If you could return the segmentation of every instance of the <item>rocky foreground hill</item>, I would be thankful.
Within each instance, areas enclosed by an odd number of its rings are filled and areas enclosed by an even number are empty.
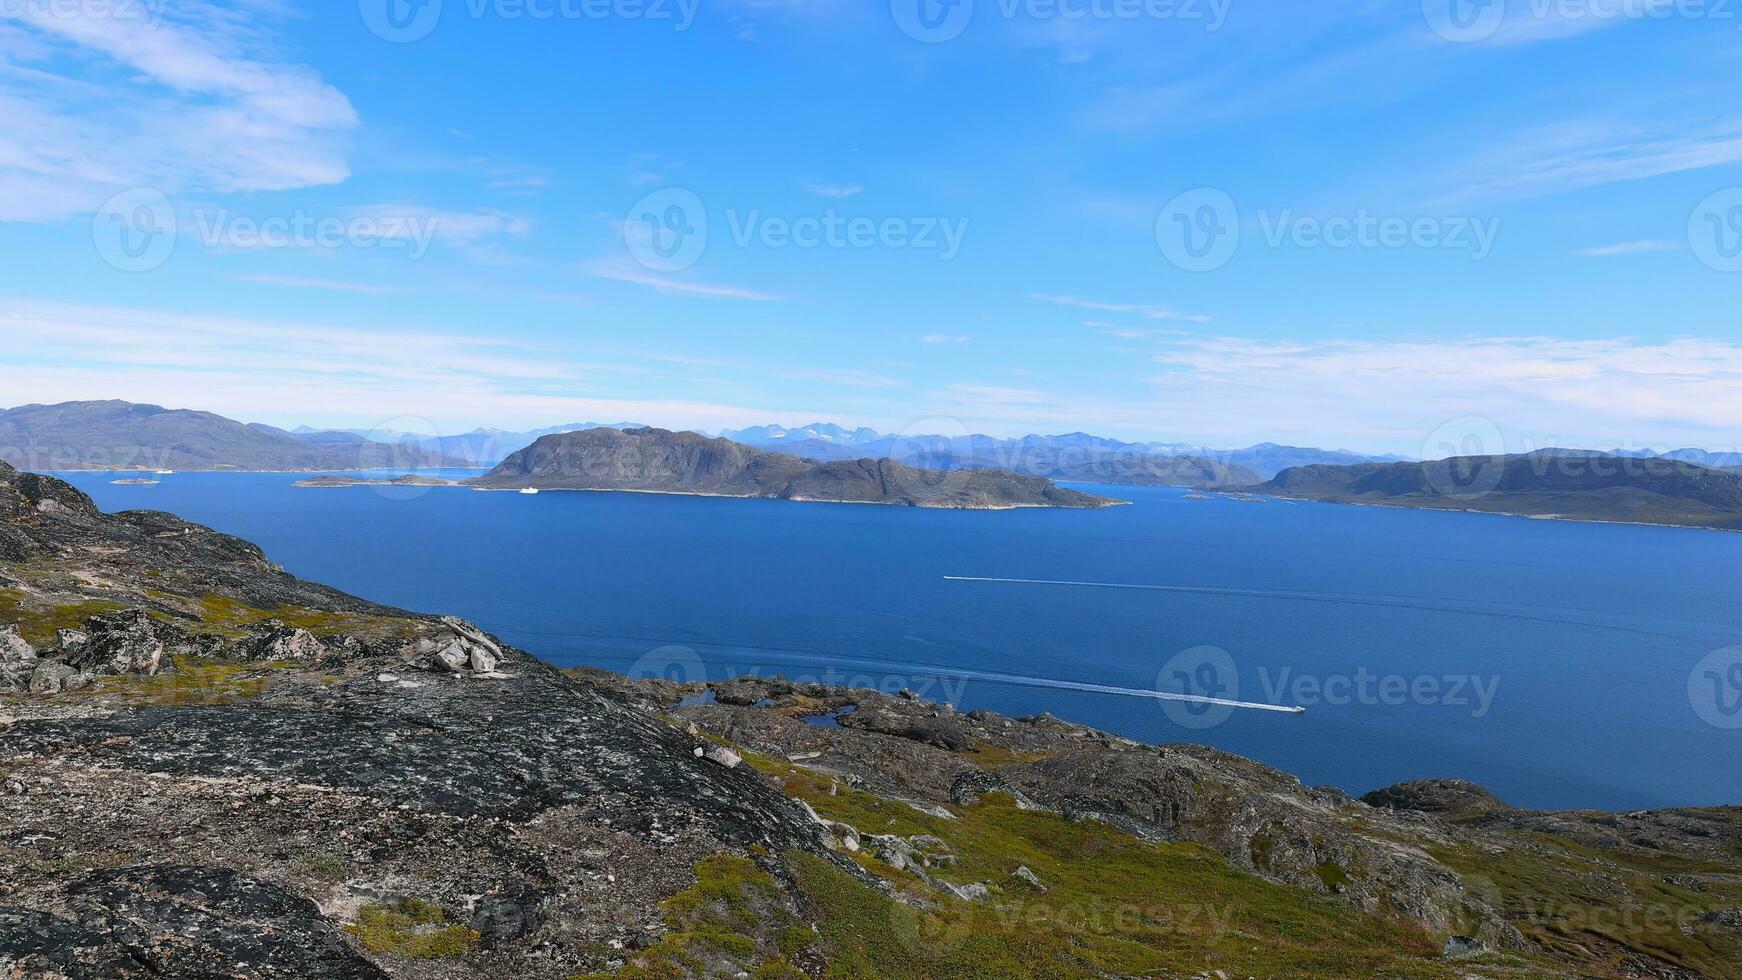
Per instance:
[[[1119,501],[1058,487],[1047,479],[989,470],[944,471],[919,469],[886,459],[863,459],[823,462],[766,451],[726,440],[654,428],[625,430],[604,428],[545,436],[511,456],[487,475],[465,482],[480,489],[614,490],[968,509],[1000,509],[1022,507],[1099,508]]]
[[[1148,746],[1046,716],[1018,719],[859,690],[753,679],[683,687],[587,671],[560,672],[462,621],[388,609],[287,575],[252,545],[161,513],[102,514],[70,485],[0,466],[0,902],[0,977],[628,977],[1742,977],[1742,815],[1735,808],[1618,814],[1517,811],[1473,785],[1449,781],[1390,786],[1359,800],[1201,745]]]

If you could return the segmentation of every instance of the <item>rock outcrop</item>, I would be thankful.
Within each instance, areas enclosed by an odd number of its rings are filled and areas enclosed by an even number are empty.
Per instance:
[[[313,902],[227,868],[149,865],[89,872],[38,898],[40,907],[9,906],[0,899],[0,966],[15,976],[133,978],[246,976],[287,980],[384,980],[388,975],[353,948]]]

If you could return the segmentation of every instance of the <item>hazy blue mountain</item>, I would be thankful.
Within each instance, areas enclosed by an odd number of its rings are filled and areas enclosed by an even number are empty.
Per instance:
[[[1326,465],[1352,465],[1377,462],[1382,463],[1406,462],[1409,458],[1395,455],[1371,455],[1342,450],[1329,450],[1264,443],[1245,448],[1228,450],[1197,449],[1190,452],[1233,466],[1240,466],[1251,470],[1267,480],[1286,469],[1303,466]]]
[[[728,429],[720,432],[719,437],[750,446],[787,445],[800,442],[815,441],[835,445],[861,445],[882,438],[880,434],[869,428],[848,429],[833,423],[817,423],[791,428],[779,425],[765,425],[736,430]]]
[[[1295,450],[1287,454],[1275,452],[1192,450],[1169,444],[1133,443],[1081,432],[1001,438],[978,434],[954,437],[935,435],[885,435],[869,440],[845,443],[821,438],[784,439],[777,444],[781,451],[825,462],[868,457],[894,460],[910,466],[938,469],[1000,469],[1022,474],[1072,481],[1159,486],[1229,486],[1259,483],[1284,467],[1310,461],[1362,461],[1370,458],[1311,450]]]
[[[421,444],[447,455],[465,460],[467,465],[475,467],[487,467],[496,465],[514,453],[531,445],[539,439],[547,435],[607,428],[621,430],[642,428],[641,424],[626,422],[610,423],[578,422],[522,431],[514,431],[491,428],[480,428],[457,435],[420,439]]]
[[[424,444],[405,434],[386,436],[381,432],[370,433],[376,438],[370,438],[354,430],[314,430],[304,425],[285,434],[353,461],[349,468],[370,470],[379,469],[401,469],[460,468],[471,465],[464,459],[443,453],[437,446]],[[252,422],[250,428],[270,432],[283,432],[270,426]]]
[[[394,459],[395,448],[341,433],[295,435],[269,426],[249,425],[210,413],[110,400],[22,406],[0,412],[0,454],[18,468],[43,470],[130,469],[294,471],[373,468],[378,466],[419,467],[445,462],[414,446]]]

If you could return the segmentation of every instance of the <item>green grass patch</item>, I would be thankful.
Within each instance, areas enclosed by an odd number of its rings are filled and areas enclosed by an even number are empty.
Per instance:
[[[179,706],[225,704],[257,697],[272,683],[272,671],[296,668],[298,664],[286,662],[239,664],[183,655],[177,658],[175,670],[150,676],[138,675],[106,676],[98,678],[96,684],[73,693],[78,695],[113,697],[128,705],[145,706]]]
[[[405,899],[389,905],[368,905],[359,910],[357,923],[345,927],[367,950],[376,953],[416,959],[446,958],[464,955],[476,945],[480,935],[463,925],[447,925],[445,912],[439,906],[416,899]]]
[[[1233,976],[1440,978],[1458,974],[1439,958],[1439,941],[1423,931],[1236,869],[1217,853],[1193,844],[1151,844],[1102,823],[1072,823],[1050,813],[1022,810],[1008,797],[993,793],[974,806],[952,808],[957,820],[934,817],[864,792],[841,788],[831,797],[828,779],[773,759],[745,757],[827,818],[852,824],[863,833],[929,834],[946,842],[959,860],[931,873],[956,883],[985,882],[994,892],[982,902],[961,902],[925,887],[918,879],[862,854],[855,857],[864,869],[931,903],[926,909],[907,906],[822,859],[793,854],[788,860],[826,938],[832,977],[1084,977],[1109,975],[1182,975],[1220,969]],[[1036,872],[1049,890],[1041,895],[1011,878],[1019,865]],[[1348,880],[1343,868],[1320,868],[1327,882]]]
[[[1708,913],[1742,906],[1742,885],[1732,864],[1677,855],[1654,855],[1646,852],[1599,851],[1577,842],[1539,833],[1509,833],[1512,844],[1497,854],[1473,847],[1438,848],[1433,855],[1464,877],[1467,887],[1496,907],[1534,942],[1555,953],[1584,961],[1595,976],[1633,976],[1624,964],[1630,955],[1647,956],[1706,978],[1742,978],[1742,937],[1715,923],[1701,922]],[[1679,876],[1685,884],[1671,883],[1668,876]],[[1694,877],[1703,877],[1697,887],[1689,887]]]
[[[19,589],[0,589],[0,623],[16,624],[25,640],[41,651],[55,644],[57,630],[78,628],[91,617],[124,609],[124,605],[116,602],[89,600],[70,603],[43,603],[28,596]]]
[[[192,612],[208,625],[238,630],[274,619],[292,627],[305,629],[319,637],[384,629],[402,633],[406,627],[405,621],[357,613],[335,612],[292,606],[283,606],[269,610],[252,607],[231,597],[208,593],[193,601]]]
[[[786,960],[815,944],[816,935],[795,922],[773,877],[748,859],[713,854],[696,865],[697,884],[667,899],[661,907],[669,932],[658,943],[634,955],[617,973],[589,973],[576,980],[614,977],[618,980],[673,980],[694,976],[733,975],[742,971],[762,980],[794,980],[805,975]]]

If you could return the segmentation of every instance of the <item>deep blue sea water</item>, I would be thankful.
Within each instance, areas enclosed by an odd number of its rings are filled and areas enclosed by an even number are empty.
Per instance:
[[[1357,793],[1409,778],[1473,778],[1520,806],[1622,808],[1742,803],[1742,732],[1689,682],[1702,658],[1742,641],[1742,535],[1304,503],[1196,499],[1182,491],[1103,487],[1134,505],[1101,511],[966,512],[609,493],[484,494],[465,490],[294,489],[288,474],[175,474],[155,486],[113,486],[111,474],[66,474],[106,510],[163,509],[254,541],[293,572],[390,605],[460,614],[556,664],[730,675],[753,671],[919,690],[929,698],[1020,715],[1046,711],[1150,741],[1203,741]],[[978,679],[985,672],[1138,689],[1203,692],[1309,708],[1303,715],[1237,709],[1221,722],[1148,699]],[[950,576],[1176,587],[1189,591],[956,581]]]

